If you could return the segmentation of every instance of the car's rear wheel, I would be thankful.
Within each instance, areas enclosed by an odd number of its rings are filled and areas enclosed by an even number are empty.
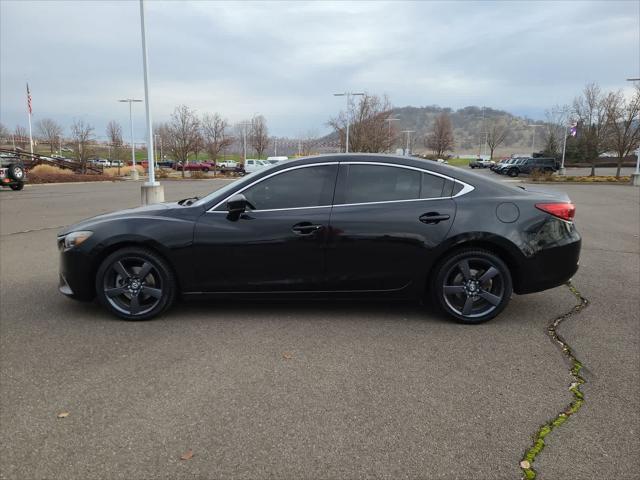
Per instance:
[[[491,252],[480,249],[465,249],[453,253],[444,258],[436,267],[432,282],[431,288],[436,304],[445,312],[460,322],[470,324],[476,324],[484,322],[493,318],[501,312],[509,302],[512,292],[512,280],[508,267],[500,258]]]
[[[513,177],[517,177],[519,173],[517,169],[510,169],[508,172],[508,176]]]
[[[126,247],[111,254],[101,263],[96,276],[96,290],[99,301],[110,311],[121,318],[128,320],[148,320],[160,314],[171,306],[174,300],[177,288],[175,279],[169,265],[155,253],[147,249],[135,247]]]
[[[24,188],[24,184],[21,182],[19,183],[15,183],[10,185],[10,188],[15,191],[19,191],[23,189]]]

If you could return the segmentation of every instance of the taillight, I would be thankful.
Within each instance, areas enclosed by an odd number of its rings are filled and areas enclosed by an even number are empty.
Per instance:
[[[534,206],[539,209],[543,211],[559,218],[566,221],[572,221],[575,215],[575,205],[571,203],[539,203]]]

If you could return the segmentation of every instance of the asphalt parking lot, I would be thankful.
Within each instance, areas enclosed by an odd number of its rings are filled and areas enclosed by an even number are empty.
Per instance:
[[[452,323],[425,306],[388,303],[263,303],[236,301],[179,304],[159,320],[139,323],[118,321],[96,305],[72,302],[57,292],[57,251],[55,237],[59,228],[89,216],[139,204],[140,192],[136,182],[28,186],[22,192],[0,191],[0,478],[33,479],[267,478],[375,478],[484,479],[521,478],[519,463],[537,428],[570,403],[568,364],[545,333],[547,323],[576,304],[566,287],[526,296],[515,296],[503,314],[489,323],[472,327]],[[613,185],[556,185],[548,187],[567,191],[577,205],[576,222],[584,240],[580,268],[573,283],[591,303],[585,311],[565,322],[559,329],[587,368],[584,407],[547,438],[547,446],[534,464],[541,478],[638,479],[637,460],[640,454],[640,339],[639,188]],[[221,180],[165,182],[167,201],[208,192],[223,185]],[[187,461],[179,458],[190,449],[194,456]]]

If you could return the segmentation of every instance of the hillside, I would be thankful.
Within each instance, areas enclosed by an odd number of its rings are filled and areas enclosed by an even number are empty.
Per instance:
[[[414,151],[421,151],[426,150],[423,140],[432,127],[435,117],[444,112],[449,114],[454,128],[455,148],[455,153],[477,153],[483,138],[483,113],[481,107],[470,106],[455,110],[435,106],[415,107],[408,106],[394,109],[394,114],[399,120],[396,127],[399,130],[416,130],[415,136]],[[528,119],[516,116],[504,111],[484,107],[484,120],[486,124],[496,120],[510,121],[512,127],[511,131],[500,150],[515,150],[529,152],[531,148],[532,133],[534,129],[526,126],[532,122]],[[542,144],[542,129],[537,129],[536,143],[539,148]]]

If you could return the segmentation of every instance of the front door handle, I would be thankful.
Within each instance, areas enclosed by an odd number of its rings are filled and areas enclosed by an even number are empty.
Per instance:
[[[426,224],[436,224],[442,221],[448,220],[451,216],[447,214],[441,214],[437,212],[429,212],[420,216],[419,219],[422,222]]]
[[[312,234],[324,228],[324,226],[322,225],[311,224],[310,222],[304,222],[296,224],[292,227],[292,231],[296,234],[302,236],[307,236]]]

